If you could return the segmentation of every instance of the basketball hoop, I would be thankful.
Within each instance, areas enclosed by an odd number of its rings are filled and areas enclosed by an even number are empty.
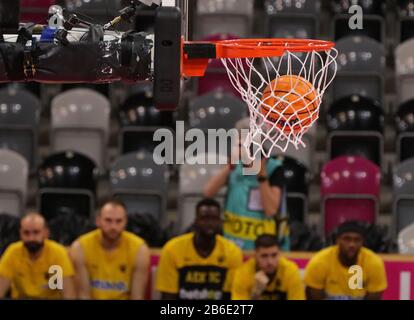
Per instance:
[[[276,147],[284,153],[291,144],[297,149],[301,146],[305,147],[302,137],[318,119],[320,106],[323,97],[327,89],[334,79],[337,69],[336,59],[338,55],[333,42],[318,40],[284,39],[238,39],[208,42],[185,42],[183,48],[183,60],[182,77],[199,77],[204,75],[210,59],[220,59],[228,74],[230,82],[239,93],[248,106],[250,114],[250,128],[248,136],[244,144],[251,152],[252,159],[260,152],[266,157],[270,157]]]

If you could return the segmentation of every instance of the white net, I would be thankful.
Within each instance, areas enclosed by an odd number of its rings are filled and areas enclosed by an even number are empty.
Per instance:
[[[269,157],[277,151],[285,152],[289,146],[293,145],[296,149],[306,146],[302,139],[317,120],[319,116],[320,105],[324,94],[336,75],[337,68],[336,59],[339,53],[334,49],[322,51],[298,52],[287,51],[280,57],[252,58],[225,58],[221,59],[231,82],[248,106],[250,115],[250,124],[249,133],[244,144],[253,159],[261,151],[264,157]]]

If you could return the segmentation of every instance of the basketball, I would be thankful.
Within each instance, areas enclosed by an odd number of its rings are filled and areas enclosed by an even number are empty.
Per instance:
[[[264,89],[261,101],[260,111],[268,122],[276,125],[281,130],[287,134],[292,132],[297,133],[301,131],[306,131],[310,128],[305,128],[318,119],[318,109],[320,101],[317,91],[313,85],[307,80],[302,77],[294,75],[284,75],[275,79]]]

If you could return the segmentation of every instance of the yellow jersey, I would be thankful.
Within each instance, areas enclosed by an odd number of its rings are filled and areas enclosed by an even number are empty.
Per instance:
[[[216,300],[229,299],[234,272],[242,263],[243,258],[241,250],[232,242],[221,236],[216,236],[216,243],[215,247],[209,256],[205,258],[199,256],[194,246],[194,232],[177,237],[169,241],[162,250],[158,267],[156,285],[157,290],[167,293],[178,294],[178,299],[189,300]]]
[[[124,300],[129,298],[130,294],[132,277],[135,267],[137,253],[141,246],[145,243],[143,239],[133,234],[126,231],[122,232],[119,245],[115,250],[107,251],[101,246],[102,234],[101,230],[97,229],[82,236],[78,240],[83,251],[86,267],[89,275],[91,292],[91,299],[112,300]]]
[[[58,289],[51,289],[49,285],[49,278],[56,273],[50,269],[53,265],[61,267],[62,277],[65,278],[74,276],[74,270],[67,251],[65,247],[51,240],[45,240],[43,249],[39,258],[35,260],[30,259],[29,254],[22,241],[11,244],[4,253],[0,261],[0,276],[5,278],[11,281],[12,298],[17,299],[62,299],[62,291]]]
[[[266,287],[259,300],[304,300],[305,298],[304,286],[300,274],[299,269],[295,262],[291,261],[284,257],[280,257],[276,271],[276,274]],[[255,281],[255,275],[257,271],[256,258],[252,258],[246,262],[236,271],[233,283],[231,296],[232,300],[251,300],[251,297]]]
[[[363,284],[361,289],[349,284],[355,273],[347,267],[341,264],[338,257],[339,253],[339,246],[331,246],[315,254],[309,262],[305,271],[305,285],[315,289],[324,290],[328,299],[343,300],[352,300],[363,299],[368,292],[383,292],[387,287],[387,279],[384,264],[381,258],[369,249],[362,247],[359,252],[356,265],[360,267],[362,271]]]

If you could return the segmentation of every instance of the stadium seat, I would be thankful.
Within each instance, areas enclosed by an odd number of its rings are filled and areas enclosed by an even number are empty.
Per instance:
[[[208,129],[220,129],[229,130],[236,127],[235,126],[237,122],[247,116],[247,105],[242,101],[231,95],[220,90],[216,90],[201,96],[197,97],[191,100],[189,104],[189,123],[191,128],[197,128],[207,132]]]
[[[362,156],[381,166],[382,162],[384,140],[382,135],[384,128],[384,114],[380,104],[371,99],[356,95],[343,98],[333,103],[327,115],[327,127],[329,134],[327,141],[327,147],[330,160],[340,156],[345,155]]]
[[[52,102],[51,113],[51,146],[52,152],[71,150],[82,153],[94,160],[100,170],[103,171],[106,166],[106,157],[107,143],[109,136],[110,104],[107,98],[100,94],[89,89],[74,89],[62,93],[55,97]]]
[[[357,37],[347,37],[338,41],[336,47],[339,52],[338,60],[338,71],[337,76],[332,85],[332,101],[351,95],[357,94],[377,100],[382,104],[384,100],[384,77],[386,58],[384,47],[371,38],[355,36]]]
[[[103,0],[65,0],[67,12],[76,13],[81,18],[94,23],[107,23],[117,16],[125,3],[121,0],[101,1]]]
[[[397,140],[397,158],[400,162],[409,159],[414,158],[414,150],[413,146],[414,142],[414,99],[407,101],[400,106],[396,115],[395,120],[398,135]]]
[[[39,211],[44,215],[47,220],[51,220],[61,215],[74,214],[89,218],[93,216],[95,204],[96,183],[98,170],[94,162],[86,156],[76,152],[69,151],[53,154],[47,157],[40,166],[38,174],[39,189],[38,198],[38,203]]]
[[[402,254],[410,255],[414,255],[414,222],[399,232],[398,237],[398,245],[399,253]]]
[[[241,98],[240,94],[233,86],[230,81],[225,68],[220,60],[216,59],[209,60],[210,61],[204,77],[197,78],[197,95],[201,96],[215,90],[219,89],[224,92],[232,94],[237,97]],[[203,37],[203,41],[211,41],[230,40],[240,38],[234,34],[224,33],[219,33],[217,34],[212,34],[204,38]]]
[[[302,140],[307,147],[301,146],[297,149],[292,145],[289,146],[285,152],[283,152],[277,147],[273,148],[271,155],[275,157],[276,156],[284,155],[295,159],[308,168],[311,172],[313,167],[314,161],[314,148],[315,136],[308,134],[303,135]],[[268,146],[265,144],[267,148]],[[317,124],[314,125],[317,126]]]
[[[197,39],[201,39],[210,34],[225,33],[230,30],[239,37],[249,37],[252,32],[252,26],[254,7],[254,0],[228,0],[224,1],[220,0],[197,0],[196,24],[195,26]]]
[[[265,33],[268,37],[275,38],[290,38],[313,39],[317,38],[319,34],[319,16],[321,4],[319,0],[292,1],[288,0],[281,1],[277,0],[265,0],[266,24]]]
[[[382,1],[367,1],[361,0],[357,1],[351,0],[337,0],[335,1],[330,1],[332,13],[335,15],[333,21],[333,30],[335,41],[348,36],[365,36],[384,44],[385,39],[385,30],[384,9]],[[363,29],[352,29],[349,27],[350,17],[349,7],[356,4],[363,8]]]
[[[214,154],[202,154],[198,155],[198,159],[205,159],[206,163],[209,158],[208,163],[218,163],[216,164],[202,164],[196,163],[197,159],[195,158],[188,159],[186,163],[180,166],[179,175],[178,215],[175,230],[175,234],[183,234],[193,224],[195,216],[195,210],[197,202],[203,198],[203,189],[210,178],[218,174],[218,173],[227,162],[227,157],[218,155],[213,153]],[[215,198],[223,204],[226,191],[224,187]]]
[[[165,221],[166,215],[167,194],[169,177],[168,176],[168,165],[155,163],[153,153],[145,152],[131,153],[119,157],[113,164],[110,171],[110,177],[111,193],[125,202],[129,214],[146,214],[153,215],[161,224]]]
[[[31,93],[23,89],[16,89],[11,87],[0,90],[0,149],[9,149],[15,151],[23,156],[28,161],[31,170],[35,170],[37,159],[37,149],[38,131],[40,119],[41,107],[39,99]]]
[[[362,7],[364,14],[371,15],[380,15],[380,16],[384,15],[384,1],[379,0],[377,1],[354,0],[330,0],[329,3],[331,7],[331,11],[335,14],[345,14],[349,13],[349,9],[351,6],[356,4]]]
[[[49,7],[58,3],[56,0],[20,0],[21,15],[20,22],[31,22],[41,24],[47,24],[48,12]]]
[[[409,159],[397,165],[394,171],[393,181],[394,183],[394,202],[393,211],[394,217],[393,230],[395,235],[406,227],[414,223],[414,159]]]
[[[7,213],[11,215],[19,217],[24,213],[26,202],[28,179],[28,169],[29,171],[28,162],[21,155],[11,150],[0,150],[0,213]]]
[[[287,207],[290,221],[296,221],[305,222],[308,211],[308,191],[310,180],[310,172],[302,163],[288,156],[277,156],[276,158],[282,162],[282,166],[278,168],[278,176],[284,181],[287,194]]]
[[[414,39],[411,39],[397,46],[395,50],[396,70],[396,86],[398,98],[396,102],[401,104],[405,102],[414,98],[414,64],[412,63],[414,48]]]
[[[397,34],[398,38],[396,43],[402,43],[414,37],[414,17],[413,2],[410,0],[398,0],[397,3],[398,25],[398,29]]]
[[[343,156],[330,161],[323,166],[321,173],[321,194],[322,214],[323,224],[325,235],[329,235],[335,228],[343,222],[350,220],[356,220],[365,221],[369,223],[375,223],[378,213],[381,175],[380,168],[370,161],[363,158],[357,157]]]
[[[339,15],[335,16],[333,24],[334,24],[334,37],[336,41],[349,36],[363,36],[374,40],[380,43],[384,43],[385,37],[385,19],[379,16],[369,15],[364,15],[364,29],[353,29],[355,30],[349,28],[349,22],[350,16],[346,14],[344,15]]]
[[[151,82],[127,83],[119,82],[115,82],[108,85],[108,97],[111,103],[112,108],[116,110],[116,109],[121,107],[125,103],[128,98],[136,94],[143,94],[149,98],[153,97],[153,85]]]
[[[204,77],[198,79],[197,91],[197,95],[200,96],[219,89],[224,92],[230,93],[239,98],[240,98],[240,94],[232,85],[229,80],[226,70],[224,69],[209,70]]]
[[[20,226],[20,218],[9,214],[4,213],[0,213],[0,256],[2,256],[4,252],[11,243],[16,242],[20,240],[19,232]]]
[[[165,111],[162,112],[156,109],[153,98],[145,93],[135,93],[127,99],[120,109],[119,114],[121,129],[119,136],[119,141],[120,153],[124,154],[132,152],[145,151],[152,152],[158,143],[159,142],[154,142],[153,135],[156,130],[162,128],[173,128],[173,112]]]
[[[231,156],[232,145],[230,137],[224,140],[221,138],[230,135],[234,136],[236,132],[229,131],[235,128],[237,122],[246,117],[248,113],[247,106],[244,102],[230,94],[218,89],[214,91],[190,100],[189,105],[189,125],[191,129],[198,129],[202,131],[209,140],[205,143],[210,143],[210,141],[215,141],[216,145],[216,152],[221,154]],[[214,152],[212,149],[210,152]]]

